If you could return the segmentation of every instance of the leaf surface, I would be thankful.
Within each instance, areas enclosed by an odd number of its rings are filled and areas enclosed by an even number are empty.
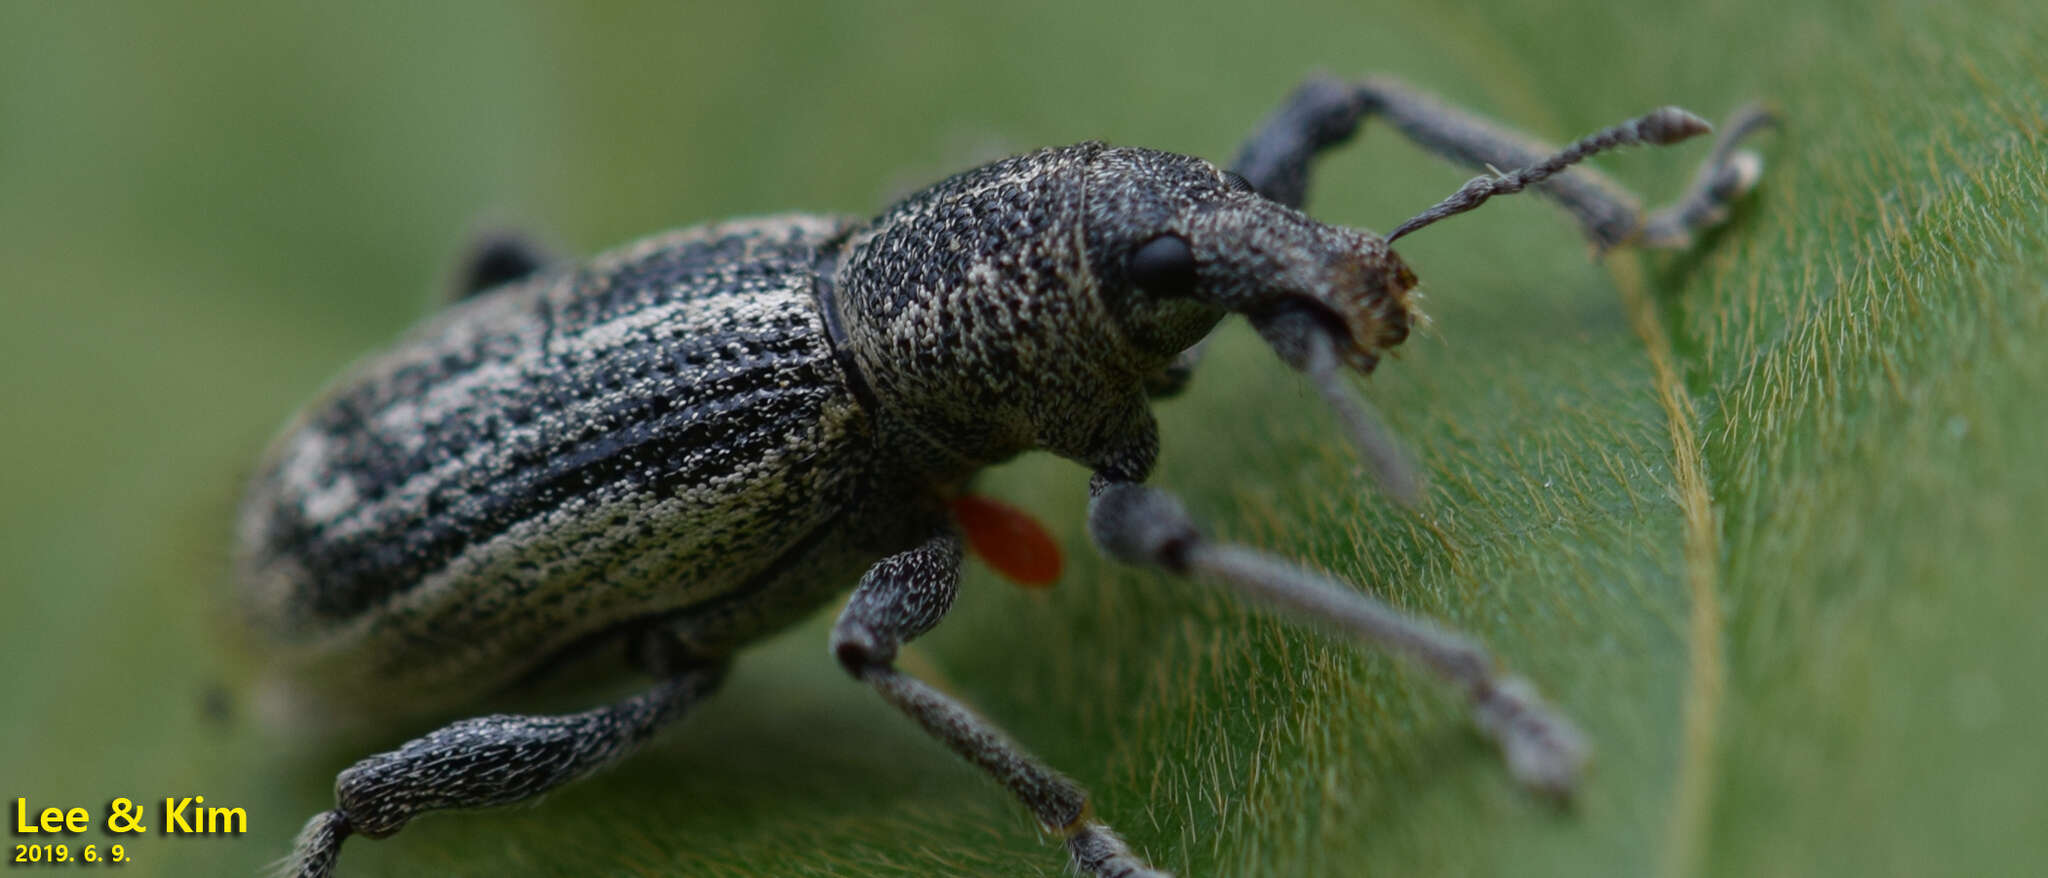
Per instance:
[[[1367,387],[1429,472],[1429,504],[1411,517],[1378,498],[1315,396],[1238,325],[1225,330],[1187,396],[1160,407],[1166,452],[1158,476],[1220,535],[1301,559],[1475,634],[1585,724],[1598,758],[1575,808],[1559,812],[1516,790],[1449,692],[1400,662],[1276,622],[1206,588],[1099,562],[1081,533],[1086,474],[1058,460],[1023,460],[980,486],[1050,522],[1069,559],[1058,587],[1028,594],[977,568],[950,620],[906,655],[906,666],[965,699],[1096,793],[1096,809],[1162,865],[1184,875],[1897,875],[2038,873],[2048,861],[2043,753],[2048,494],[2048,170],[2048,14],[2038,3],[1778,3],[1726,0],[1659,10],[1490,2],[1466,9],[1193,3],[1115,12],[1076,2],[1026,8],[393,6],[371,12],[257,5],[198,14],[148,4],[9,5],[0,16],[0,260],[14,273],[0,343],[13,421],[0,443],[11,470],[0,510],[3,794],[66,807],[190,795],[250,810],[246,837],[131,838],[132,874],[245,874],[283,853],[299,822],[328,803],[332,772],[403,734],[313,746],[267,733],[222,654],[229,509],[266,432],[331,373],[419,316],[439,267],[480,215],[537,220],[581,252],[695,220],[793,207],[867,214],[902,192],[1003,152],[1097,137],[1222,157],[1308,71],[1389,72],[1555,140],[1670,102],[1716,117],[1755,97],[1783,109],[1759,193],[1694,253],[1592,261],[1563,217],[1534,199],[1507,199],[1401,242],[1434,319]],[[1018,807],[841,674],[826,654],[824,615],[743,659],[726,692],[652,750],[528,809],[425,820],[389,841],[348,844],[344,875],[1064,875],[1064,856]],[[1321,165],[1310,208],[1326,220],[1385,230],[1464,180],[1373,124]],[[1601,165],[1654,201],[1680,188],[1703,146],[1603,158]]]

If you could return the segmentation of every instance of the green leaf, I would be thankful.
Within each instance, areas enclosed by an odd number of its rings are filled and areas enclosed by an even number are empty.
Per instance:
[[[271,7],[198,12],[148,4],[9,5],[0,11],[0,253],[11,274],[0,348],[8,395],[0,517],[1,796],[104,814],[108,799],[197,796],[250,813],[246,836],[82,835],[49,841],[127,845],[134,874],[245,874],[284,853],[300,821],[328,804],[333,771],[418,729],[309,745],[265,727],[229,653],[228,523],[239,482],[268,432],[329,374],[422,314],[445,262],[480,215],[536,224],[580,252],[702,218],[789,208],[868,213],[905,190],[1006,150],[1099,137],[1221,157],[1308,71],[1389,72],[1555,140],[1670,102],[1714,116],[1759,97],[1784,110],[1759,192],[1693,253],[1589,260],[1564,217],[1533,199],[1507,199],[1401,242],[1435,321],[1367,386],[1430,473],[1427,508],[1406,516],[1377,496],[1313,395],[1238,325],[1226,329],[1188,395],[1159,409],[1167,447],[1157,482],[1183,494],[1216,534],[1302,559],[1476,635],[1585,725],[1598,760],[1574,808],[1556,810],[1515,788],[1453,694],[1403,662],[1289,627],[1208,588],[1095,561],[1080,529],[1085,473],[1060,461],[1026,459],[992,474],[985,487],[1052,521],[1072,556],[1060,587],[1025,594],[977,568],[950,620],[908,653],[905,666],[965,699],[1096,793],[1096,810],[1163,866],[1184,875],[1539,874],[2024,874],[2048,866],[2044,690],[2048,403],[2048,15],[2038,3],[1774,3],[1732,0],[1659,9],[1512,3],[1361,9],[1333,4],[891,8]],[[388,841],[347,844],[343,875],[1061,875],[1065,857],[1017,805],[839,672],[825,653],[823,616],[747,655],[724,692],[651,751],[529,808],[427,819]],[[1465,178],[1370,124],[1360,141],[1322,162],[1310,208],[1331,221],[1385,230]],[[1651,201],[1677,191],[1704,149],[1696,145],[1600,160]]]

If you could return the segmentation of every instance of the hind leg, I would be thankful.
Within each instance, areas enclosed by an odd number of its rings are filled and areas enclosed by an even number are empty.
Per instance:
[[[552,260],[544,249],[530,237],[520,233],[501,231],[483,234],[472,244],[462,260],[447,296],[451,302],[464,300],[502,285],[525,279],[543,270]]]
[[[680,718],[719,685],[727,666],[723,662],[691,666],[670,672],[662,683],[614,705],[562,716],[496,715],[458,721],[405,744],[398,749],[366,758],[342,772],[336,779],[336,807],[313,817],[300,833],[286,874],[304,878],[331,876],[342,843],[350,834],[379,839],[396,833],[414,817],[429,811],[491,807],[524,801],[589,774],[634,750],[664,727]]]

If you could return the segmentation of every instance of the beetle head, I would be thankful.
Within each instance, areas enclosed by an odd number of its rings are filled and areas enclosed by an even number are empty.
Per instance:
[[[1364,451],[1379,480],[1396,499],[1412,504],[1420,499],[1420,478],[1366,404],[1342,380],[1340,367],[1369,374],[1386,350],[1402,342],[1419,319],[1411,294],[1417,278],[1381,237],[1327,224],[1259,195],[1246,181],[1199,159],[1147,150],[1107,149],[1092,162],[1086,179],[1084,235],[1088,262],[1125,337],[1155,355],[1172,355],[1200,338],[1223,312],[1242,314],[1285,362],[1310,376]]]
[[[1200,159],[1146,150],[1109,149],[1093,162],[1086,195],[1086,241],[1091,265],[1125,331],[1143,340],[1156,330],[1145,323],[1183,302],[1244,315],[1289,364],[1306,369],[1310,332],[1327,342],[1340,361],[1360,372],[1371,372],[1385,350],[1401,343],[1419,318],[1410,295],[1416,277],[1381,238],[1361,231],[1325,224],[1255,193],[1247,182]]]

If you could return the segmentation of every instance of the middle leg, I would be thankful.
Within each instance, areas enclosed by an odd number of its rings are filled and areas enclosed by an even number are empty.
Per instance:
[[[963,550],[957,536],[943,533],[915,548],[884,559],[867,572],[833,628],[832,652],[851,675],[869,685],[953,751],[1000,782],[1028,807],[1043,826],[1063,836],[1077,868],[1095,878],[1170,878],[1136,856],[1110,828],[1092,817],[1086,791],[1015,744],[997,727],[935,689],[895,668],[894,660],[901,645],[933,628],[950,606],[956,593]]]

